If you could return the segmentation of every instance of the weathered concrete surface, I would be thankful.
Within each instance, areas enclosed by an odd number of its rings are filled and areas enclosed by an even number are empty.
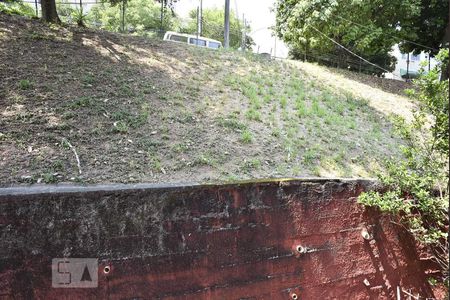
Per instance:
[[[292,299],[294,293],[301,299],[394,299],[396,287],[410,288],[424,296],[432,296],[432,292],[426,282],[426,266],[419,259],[414,243],[406,233],[375,212],[367,211],[356,203],[356,198],[363,190],[373,187],[370,181],[320,180],[293,180],[221,185],[133,186],[55,187],[0,189],[0,299],[244,299]],[[101,263],[99,270],[99,287],[95,289],[51,289],[51,259],[56,257],[98,257]],[[362,228],[367,228],[373,239],[365,241],[361,234]],[[307,252],[302,254],[297,251],[297,245],[306,246]],[[103,273],[104,266],[111,266],[109,274]]]

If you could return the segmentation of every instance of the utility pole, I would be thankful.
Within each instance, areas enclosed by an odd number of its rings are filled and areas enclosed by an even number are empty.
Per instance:
[[[126,1],[124,0],[122,2],[122,32],[125,32],[125,7]]]
[[[162,36],[163,28],[163,16],[164,6],[164,2],[165,1],[161,0],[160,16],[160,33]]]
[[[225,7],[224,26],[224,46],[225,48],[229,48],[229,39],[230,21],[230,0],[225,0]]]
[[[199,41],[200,29],[201,31],[200,26],[201,28],[200,21],[200,9],[201,8],[197,7],[197,36],[196,45],[199,46]]]
[[[245,51],[246,45],[246,24],[245,15],[243,14],[243,21],[242,38],[242,43],[241,48],[244,52]]]
[[[202,4],[203,0],[200,0],[200,10],[199,27],[199,33],[202,37],[203,33],[203,13]]]

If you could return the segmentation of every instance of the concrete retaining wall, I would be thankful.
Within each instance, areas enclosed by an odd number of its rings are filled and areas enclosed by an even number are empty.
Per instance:
[[[311,299],[394,299],[397,286],[418,292],[423,296],[433,295],[425,278],[426,268],[409,236],[376,212],[368,211],[356,203],[356,197],[374,184],[368,181],[314,180],[291,180],[218,185],[188,185],[166,186],[138,185],[74,187],[44,187],[0,189],[0,299],[231,299]],[[57,257],[87,257],[100,259],[98,288],[82,289],[51,288],[51,259]],[[361,230],[368,230],[369,240],[362,237]],[[109,273],[103,272],[105,267],[110,267]]]

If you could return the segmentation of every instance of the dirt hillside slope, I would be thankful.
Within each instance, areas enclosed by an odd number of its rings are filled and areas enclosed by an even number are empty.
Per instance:
[[[70,27],[48,26],[38,21],[0,14],[0,184],[4,186],[22,183],[87,182],[165,182],[227,180],[269,177],[312,176],[367,177],[373,175],[381,160],[390,156],[398,157],[400,140],[394,136],[389,118],[390,113],[408,115],[412,106],[406,98],[358,82],[359,94],[350,87],[351,80],[340,73],[311,64],[265,60],[254,55],[228,51],[215,51],[140,37]],[[338,79],[326,82],[331,76],[339,76],[348,83],[340,86]],[[366,99],[362,91],[366,86],[371,95]]]

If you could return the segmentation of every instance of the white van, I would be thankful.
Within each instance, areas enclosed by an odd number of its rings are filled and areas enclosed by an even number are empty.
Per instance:
[[[183,43],[205,47],[213,49],[217,49],[221,47],[222,47],[222,43],[219,41],[200,36],[199,35],[198,40],[196,35],[187,34],[174,32],[170,31],[167,31],[164,36],[164,40]]]

